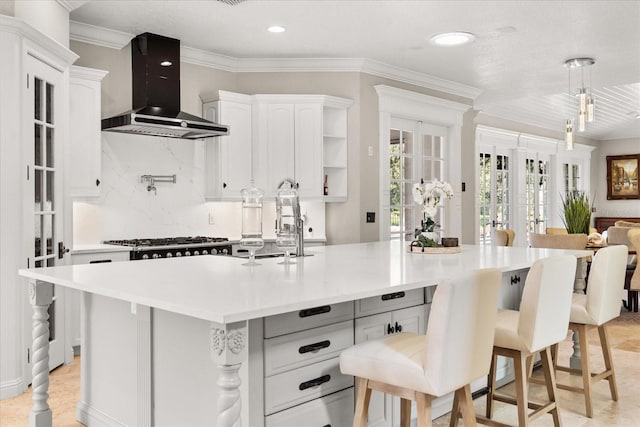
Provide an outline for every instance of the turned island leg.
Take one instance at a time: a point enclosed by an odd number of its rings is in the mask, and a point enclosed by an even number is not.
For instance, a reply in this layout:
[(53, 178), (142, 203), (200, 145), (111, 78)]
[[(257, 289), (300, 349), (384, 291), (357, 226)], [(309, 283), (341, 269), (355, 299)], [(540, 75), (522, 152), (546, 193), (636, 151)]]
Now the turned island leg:
[(238, 374), (241, 364), (247, 360), (247, 321), (225, 324), (211, 323), (210, 334), (210, 341), (211, 355), (213, 362), (217, 364), (219, 369), (217, 382), (218, 392), (216, 426), (221, 427), (242, 427), (241, 415), (240, 378)]
[[(585, 257), (581, 257), (577, 259), (576, 276), (574, 286), (574, 293), (583, 294), (586, 288), (586, 278), (587, 262)], [(573, 352), (569, 362), (570, 368), (575, 369), (581, 369), (581, 357), (579, 336), (577, 331), (573, 331), (572, 340), (573, 338)]]
[(31, 281), (29, 285), (29, 291), (30, 303), (33, 307), (32, 340), (32, 375), (33, 405), (29, 417), (29, 427), (52, 427), (52, 413), (48, 403), (49, 373), (49, 318), (48, 309), (53, 299), (53, 284), (39, 281)]

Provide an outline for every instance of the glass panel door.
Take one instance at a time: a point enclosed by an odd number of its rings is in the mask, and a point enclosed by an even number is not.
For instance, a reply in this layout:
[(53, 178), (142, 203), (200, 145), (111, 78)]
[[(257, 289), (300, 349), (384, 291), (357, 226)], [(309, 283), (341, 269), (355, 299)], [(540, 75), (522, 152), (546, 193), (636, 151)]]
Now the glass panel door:
[(416, 206), (413, 201), (412, 190), (414, 179), (414, 155), (416, 134), (415, 129), (407, 130), (393, 127), (390, 131), (389, 146), (389, 163), (390, 189), (389, 211), (390, 239), (412, 239)]
[(549, 214), (549, 201), (548, 192), (550, 187), (549, 176), (549, 157), (539, 153), (537, 154), (528, 154), (526, 159), (525, 166), (526, 204), (526, 215), (527, 233), (545, 233), (548, 222)]
[(491, 244), (491, 231), (495, 229), (504, 229), (511, 228), (511, 184), (512, 180), (511, 173), (511, 156), (505, 151), (501, 151), (493, 147), (485, 147), (479, 154), (479, 225), (479, 244)]
[[(32, 160), (27, 164), (27, 175), (28, 200), (32, 201), (26, 205), (26, 211), (32, 217), (33, 233), (26, 233), (31, 236), (29, 247), (29, 267), (38, 268), (55, 266), (65, 253), (60, 254), (58, 244), (62, 245), (62, 147), (60, 136), (61, 124), (64, 120), (64, 116), (59, 114), (62, 109), (62, 74), (30, 56), (27, 61), (28, 84), (27, 93), (32, 102), (27, 103), (33, 108), (27, 116), (32, 118), (30, 128), (33, 133), (24, 140), (29, 143), (23, 148), (31, 155), (25, 157)], [(50, 353), (49, 365), (51, 370), (64, 362), (64, 288), (54, 287), (54, 297), (49, 309), (49, 331)], [(27, 315), (25, 332), (29, 337), (26, 342), (30, 343), (31, 327), (31, 307), (26, 310)]]

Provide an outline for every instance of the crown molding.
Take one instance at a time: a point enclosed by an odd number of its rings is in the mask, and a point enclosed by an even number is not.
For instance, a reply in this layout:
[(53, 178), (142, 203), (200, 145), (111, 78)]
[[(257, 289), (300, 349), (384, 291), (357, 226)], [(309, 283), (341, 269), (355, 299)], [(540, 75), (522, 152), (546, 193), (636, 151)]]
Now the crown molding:
[(135, 36), (131, 34), (91, 25), (74, 21), (70, 21), (70, 40), (77, 41), (114, 49), (121, 49), (127, 45), (130, 41)]
[[(365, 58), (238, 58), (181, 45), (181, 61), (231, 72), (360, 72), (384, 78), (475, 100), (483, 90), (474, 87), (428, 75)], [(127, 45), (134, 35), (78, 22), (70, 21), (70, 38), (73, 40), (116, 49), (120, 49)]]
[(70, 68), (70, 78), (78, 78), (88, 80), (96, 81), (100, 81), (109, 73), (107, 71), (73, 65)]
[(71, 12), (76, 9), (88, 2), (87, 0), (56, 0), (57, 2), (69, 12)]

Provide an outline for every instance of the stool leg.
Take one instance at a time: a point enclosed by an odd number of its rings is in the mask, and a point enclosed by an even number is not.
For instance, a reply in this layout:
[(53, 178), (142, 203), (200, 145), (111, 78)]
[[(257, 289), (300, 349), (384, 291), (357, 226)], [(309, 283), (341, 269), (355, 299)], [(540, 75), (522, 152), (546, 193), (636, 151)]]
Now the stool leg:
[(400, 427), (410, 427), (411, 417), (411, 400), (401, 398), (400, 407), (401, 405), (400, 422)]
[(450, 422), (449, 426), (452, 427), (456, 427), (460, 410), (460, 406), (459, 397), (458, 391), (454, 392), (454, 397), (452, 409), (450, 416)]
[(526, 358), (521, 351), (514, 355), (515, 380), (516, 396), (518, 416), (518, 427), (526, 427), (528, 424), (528, 394), (526, 364)]
[(555, 370), (553, 369), (551, 351), (549, 347), (547, 347), (540, 352), (542, 361), (543, 371), (544, 369), (545, 381), (549, 401), (555, 403), (555, 408), (550, 411), (553, 418), (555, 427), (561, 427), (561, 420), (559, 414), (557, 394), (557, 389), (555, 375)]
[(432, 427), (431, 402), (431, 398), (423, 393), (416, 393), (416, 399), (418, 416), (418, 420), (417, 427)]
[(473, 406), (473, 401), (471, 395), (470, 389), (470, 385), (468, 384), (454, 392), (459, 402), (463, 420), (463, 425), (466, 427), (474, 427), (477, 425), (476, 422), (475, 412)]
[(368, 388), (368, 379), (364, 378), (356, 377), (356, 404), (353, 425), (353, 427), (366, 427), (368, 414), (368, 410), (371, 393), (371, 389)]
[(608, 373), (608, 377), (604, 377), (609, 381), (609, 385), (612, 398), (612, 400), (617, 401), (618, 399), (617, 388), (610, 347), (607, 331), (605, 325), (598, 326), (598, 328), (605, 365), (605, 368)]
[(494, 351), (492, 355), (489, 374), (487, 383), (488, 385), (489, 391), (486, 397), (486, 417), (490, 419), (492, 418), (493, 408), (493, 404), (494, 396), (496, 385), (496, 379), (495, 379), (497, 364), (497, 356)]
[(591, 384), (591, 376), (589, 354), (589, 349), (586, 325), (580, 324), (576, 324), (580, 340), (581, 362), (581, 368), (583, 380), (583, 385), (585, 397), (586, 415), (587, 417), (592, 418), (592, 407)]

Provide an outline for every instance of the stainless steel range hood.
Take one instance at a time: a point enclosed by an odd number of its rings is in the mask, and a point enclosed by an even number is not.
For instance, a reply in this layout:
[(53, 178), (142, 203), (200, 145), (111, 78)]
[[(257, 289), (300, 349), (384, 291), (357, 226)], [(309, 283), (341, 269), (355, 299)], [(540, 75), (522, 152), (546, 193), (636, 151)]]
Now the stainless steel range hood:
[(179, 40), (149, 33), (145, 33), (135, 37), (131, 42), (132, 68), (132, 111), (102, 120), (102, 130), (106, 131), (188, 139), (198, 139), (230, 134), (228, 126), (217, 124), (187, 113), (180, 111), (180, 44)]

